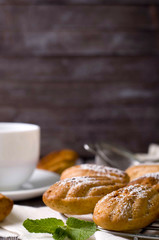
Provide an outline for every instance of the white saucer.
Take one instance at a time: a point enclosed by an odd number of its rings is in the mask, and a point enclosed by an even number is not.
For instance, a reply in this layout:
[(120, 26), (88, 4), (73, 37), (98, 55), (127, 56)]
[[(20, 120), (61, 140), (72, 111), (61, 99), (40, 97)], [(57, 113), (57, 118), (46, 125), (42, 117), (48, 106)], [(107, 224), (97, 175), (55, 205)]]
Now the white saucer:
[(50, 186), (56, 182), (59, 181), (60, 177), (59, 175), (53, 172), (48, 171), (44, 170), (36, 169), (35, 170), (30, 178), (26, 183), (22, 185), (20, 189), (11, 191), (4, 191), (1, 193), (13, 200), (24, 200), (32, 198), (37, 197), (43, 194), (49, 187)]

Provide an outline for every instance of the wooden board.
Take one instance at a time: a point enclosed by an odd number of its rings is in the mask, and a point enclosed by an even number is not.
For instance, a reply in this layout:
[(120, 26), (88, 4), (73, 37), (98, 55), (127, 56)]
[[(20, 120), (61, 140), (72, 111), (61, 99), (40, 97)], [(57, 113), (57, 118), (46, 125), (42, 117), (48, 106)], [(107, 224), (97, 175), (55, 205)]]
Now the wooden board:
[(45, 0), (0, 0), (0, 121), (29, 122), (39, 124), (42, 130), (41, 153), (43, 155), (51, 151), (63, 148), (72, 148), (79, 152), (82, 157), (87, 157), (88, 153), (83, 148), (83, 144), (87, 142), (96, 142), (100, 141), (115, 142), (123, 145), (132, 151), (146, 151), (150, 142), (158, 142), (159, 136), (158, 128), (159, 124), (159, 118), (158, 114), (159, 108), (159, 37), (159, 0), (142, 0), (138, 1), (130, 0), (109, 1), (83, 0)]
[(21, 4), (27, 5), (29, 4), (33, 5), (46, 4), (52, 4), (63, 5), (67, 4), (69, 5), (80, 4), (84, 5), (83, 4), (89, 5), (100, 4), (106, 5), (104, 4), (117, 5), (123, 4), (130, 5), (128, 4), (135, 5), (140, 5), (155, 4), (159, 4), (159, 0), (0, 0), (0, 4), (6, 5), (7, 4), (12, 4), (10, 5), (16, 4), (14, 5)]
[[(0, 77), (1, 79), (0, 84), (10, 82), (22, 82), (30, 87), (32, 82), (39, 84), (52, 83), (56, 84), (61, 82), (68, 83), (80, 84), (82, 82), (92, 83), (107, 82), (107, 84), (116, 84), (118, 85), (120, 81), (127, 85), (134, 82), (145, 85), (153, 81), (157, 82), (159, 75), (159, 57), (153, 56), (148, 57), (55, 57), (35, 58), (29, 57), (25, 58), (16, 58), (18, 57), (10, 58), (0, 58)], [(70, 84), (70, 88), (72, 87)]]
[(88, 31), (92, 31), (103, 30), (103, 32), (110, 31), (139, 31), (158, 30), (159, 28), (157, 18), (155, 21), (154, 16), (158, 11), (159, 7), (151, 6), (106, 6), (108, 5), (88, 6), (82, 5), (78, 6), (74, 5), (68, 6), (49, 5), (31, 6), (16, 6), (0, 6), (0, 31), (4, 31), (23, 32), (27, 33), (28, 32), (55, 32), (56, 30), (63, 31), (77, 31), (81, 30)]
[[(153, 57), (145, 59), (144, 57), (140, 58), (135, 57), (132, 62), (132, 58), (116, 58), (108, 59), (102, 58), (96, 59), (88, 58), (84, 60), (80, 58), (66, 59), (27, 59), (29, 63), (24, 66), (26, 59), (1, 59), (0, 64), (0, 72), (3, 73), (0, 84), (0, 121), (5, 121), (30, 122), (35, 123), (40, 125), (42, 130), (42, 154), (58, 149), (67, 147), (72, 148), (80, 152), (81, 156), (88, 156), (82, 146), (85, 142), (106, 141), (121, 143), (127, 147), (135, 151), (145, 150), (150, 141), (157, 141), (158, 135), (156, 129), (159, 123), (158, 113), (159, 105), (159, 87), (157, 62), (159, 58)], [(9, 75), (5, 75), (6, 69), (10, 69)], [(47, 71), (53, 65), (52, 72)], [(73, 72), (70, 71), (73, 65)], [(20, 70), (18, 74), (18, 67)]]
[(83, 148), (83, 144), (103, 141), (116, 143), (122, 145), (135, 152), (142, 151), (146, 151), (149, 143), (152, 142), (158, 142), (158, 134), (156, 130), (159, 122), (159, 118), (156, 118), (157, 112), (155, 107), (148, 107), (136, 104), (136, 107), (125, 107), (117, 104), (108, 106), (103, 104), (89, 107), (81, 108), (75, 107), (71, 109), (65, 108), (61, 109), (57, 108), (50, 108), (50, 110), (44, 108), (42, 109), (19, 108), (16, 103), (15, 108), (5, 108), (5, 112), (1, 106), (0, 115), (0, 120), (3, 121), (7, 119), (15, 121), (29, 122), (39, 124), (41, 127), (41, 135), (42, 139), (41, 146), (41, 154), (43, 155), (55, 150), (65, 148), (71, 148), (79, 152), (81, 156), (89, 156)]
[(54, 31), (45, 33), (41, 32), (40, 33), (34, 32), (22, 33), (18, 32), (7, 32), (1, 36), (0, 41), (1, 56), (14, 56), (12, 55), (21, 56), (65, 56), (63, 55), (72, 56), (124, 56), (155, 55), (159, 55), (159, 47), (158, 43), (159, 39), (159, 35), (148, 32), (108, 32), (89, 30), (91, 31)]

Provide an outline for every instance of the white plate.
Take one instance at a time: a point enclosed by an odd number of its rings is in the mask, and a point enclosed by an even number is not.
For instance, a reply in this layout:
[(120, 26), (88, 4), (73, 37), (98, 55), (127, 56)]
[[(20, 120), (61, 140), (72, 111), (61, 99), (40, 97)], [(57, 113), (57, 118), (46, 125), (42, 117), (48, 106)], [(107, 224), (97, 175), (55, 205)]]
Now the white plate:
[(20, 189), (13, 191), (4, 191), (1, 193), (13, 200), (23, 200), (33, 198), (41, 195), (53, 184), (58, 181), (59, 181), (60, 177), (58, 174), (44, 170), (35, 169), (35, 170), (30, 178), (26, 183), (22, 185)]

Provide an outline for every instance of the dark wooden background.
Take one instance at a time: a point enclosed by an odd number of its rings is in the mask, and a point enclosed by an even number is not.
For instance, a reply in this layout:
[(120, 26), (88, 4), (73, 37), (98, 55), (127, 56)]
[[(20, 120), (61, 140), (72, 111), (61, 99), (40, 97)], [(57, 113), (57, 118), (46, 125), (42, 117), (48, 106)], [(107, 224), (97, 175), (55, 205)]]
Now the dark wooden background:
[(159, 142), (159, 0), (40, 0), (0, 0), (0, 121), (27, 122), (39, 124), (42, 131), (41, 154), (44, 155), (50, 151), (65, 148), (71, 148), (79, 152), (81, 156), (88, 156), (82, 147), (85, 142), (97, 142), (101, 141), (114, 142), (122, 145), (133, 151), (142, 152), (147, 150), (147, 146), (152, 142)]

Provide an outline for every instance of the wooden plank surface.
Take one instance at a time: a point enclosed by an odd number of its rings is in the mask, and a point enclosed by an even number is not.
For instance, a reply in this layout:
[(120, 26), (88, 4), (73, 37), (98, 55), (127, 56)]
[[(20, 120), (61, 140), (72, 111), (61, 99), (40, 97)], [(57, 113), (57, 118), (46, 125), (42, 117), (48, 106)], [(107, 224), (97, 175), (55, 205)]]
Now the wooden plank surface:
[(75, 149), (83, 156), (88, 156), (82, 147), (85, 142), (108, 141), (121, 143), (133, 151), (146, 151), (149, 142), (158, 141), (159, 134), (156, 130), (159, 124), (158, 112), (159, 108), (159, 34), (158, 1), (126, 1), (122, 0), (116, 1), (88, 1), (77, 0), (51, 1), (18, 0), (16, 1), (0, 0), (0, 121), (16, 121), (39, 123), (42, 129), (42, 155), (50, 151), (67, 147)]
[(8, 58), (0, 57), (0, 76), (1, 80), (0, 84), (12, 82), (22, 82), (29, 85), (33, 82), (38, 84), (43, 83), (43, 84), (51, 82), (54, 83), (58, 82), (73, 83), (79, 84), (81, 82), (106, 82), (110, 84), (118, 84), (119, 81), (124, 82), (128, 84), (135, 81), (145, 85), (147, 83), (154, 81), (158, 81), (159, 71), (159, 57), (151, 56), (146, 57), (81, 57), (61, 57), (31, 58), (32, 57), (24, 58)]
[[(88, 82), (74, 83), (69, 84), (67, 83), (51, 83), (40, 84), (32, 82), (31, 86), (23, 82), (13, 83), (10, 82), (6, 83), (2, 83), (0, 87), (0, 100), (1, 106), (16, 106), (20, 108), (25, 108), (29, 107), (36, 106), (36, 108), (51, 108), (58, 107), (67, 109), (67, 105), (70, 109), (74, 108), (91, 107), (91, 105), (96, 106), (105, 106), (107, 107), (111, 104), (118, 103), (119, 105), (125, 102), (128, 104), (133, 104), (135, 98), (136, 102), (140, 102), (144, 106), (152, 105), (157, 98), (159, 93), (158, 89), (159, 85), (157, 82), (152, 84), (150, 82), (144, 85), (133, 81), (128, 85), (123, 82), (119, 81), (119, 83), (110, 84), (106, 82), (86, 83)], [(97, 104), (94, 100), (98, 99)], [(55, 99), (55, 101), (52, 100)]]
[(28, 7), (16, 6), (2, 6), (0, 9), (0, 29), (1, 33), (0, 38), (0, 42), (1, 56), (66, 56), (121, 56), (158, 55), (159, 51), (159, 36), (158, 32), (159, 26), (158, 15), (158, 8), (154, 7), (118, 6), (62, 6), (32, 6)]
[[(41, 125), (42, 135), (41, 154), (47, 154), (48, 152), (63, 148), (71, 148), (79, 152), (81, 157), (89, 155), (84, 150), (82, 145), (86, 142), (101, 142), (99, 141), (113, 142), (120, 144), (135, 152), (138, 151), (146, 151), (147, 147), (150, 142), (158, 142), (158, 134), (156, 130), (159, 120), (156, 116), (157, 114), (156, 108), (143, 106), (141, 104), (134, 107), (126, 107), (116, 104), (117, 105), (103, 106), (105, 105), (92, 106), (82, 110), (76, 106), (74, 109), (58, 109), (50, 108), (50, 110), (42, 109), (20, 109), (15, 106), (14, 113), (11, 120), (35, 123)], [(138, 117), (134, 117), (136, 113)]]
[(91, 81), (67, 82), (61, 81), (44, 83), (32, 82), (30, 85), (23, 81), (8, 81), (1, 82), (0, 89), (0, 121), (4, 121), (4, 119), (8, 119), (12, 121), (32, 122), (40, 125), (42, 129), (42, 155), (52, 150), (65, 147), (69, 147), (74, 149), (81, 153), (81, 155), (87, 155), (82, 147), (84, 142), (90, 142), (106, 140), (124, 144), (128, 147), (135, 151), (146, 148), (150, 140), (157, 141), (158, 133), (155, 129), (159, 123), (158, 113), (159, 105), (159, 82), (156, 80), (139, 81), (135, 79), (129, 81), (124, 79), (119, 81)]
[(97, 31), (93, 30), (87, 31), (68, 31), (62, 30), (64, 31), (40, 32), (4, 32), (0, 37), (0, 42), (1, 56), (38, 56), (36, 57), (45, 56), (65, 56), (63, 55), (72, 56), (124, 56), (155, 55), (159, 55), (159, 47), (158, 43), (159, 39), (159, 34), (152, 33), (148, 32), (104, 32), (99, 30)]
[(90, 1), (86, 0), (0, 0), (0, 4), (5, 5), (11, 4), (11, 5), (15, 4), (16, 5), (20, 4), (27, 5), (31, 4), (32, 5), (37, 5), (41, 4), (44, 5), (48, 4), (65, 5), (77, 5), (81, 4), (92, 5), (97, 4), (97, 5), (101, 4), (106, 5), (118, 5), (122, 4), (127, 5), (140, 5), (155, 4), (159, 4), (159, 0), (88, 0)]
[(151, 141), (157, 141), (158, 137), (158, 133), (156, 129), (159, 123), (158, 113), (159, 105), (159, 83), (158, 79), (159, 71), (158, 65), (159, 57), (83, 57), (79, 57), (19, 58), (4, 58), (0, 57), (0, 121), (30, 122), (35, 123), (40, 125), (42, 129), (42, 145), (41, 154), (43, 155), (50, 151), (67, 147), (75, 149), (83, 156), (88, 156), (82, 147), (84, 142), (107, 141), (116, 142), (124, 145), (134, 151), (145, 150)]
[(44, 5), (40, 6), (0, 6), (0, 31), (4, 32), (8, 31), (19, 32), (51, 32), (56, 30), (67, 31), (71, 30), (75, 31), (84, 30), (86, 31), (99, 29), (105, 31), (126, 31), (155, 30), (159, 29), (158, 22), (154, 18), (155, 11), (158, 12), (159, 8), (143, 6), (105, 6), (101, 5), (97, 6), (67, 6)]

